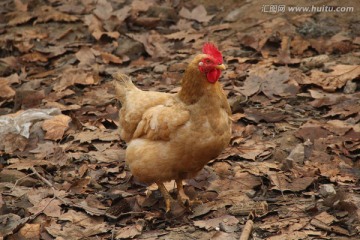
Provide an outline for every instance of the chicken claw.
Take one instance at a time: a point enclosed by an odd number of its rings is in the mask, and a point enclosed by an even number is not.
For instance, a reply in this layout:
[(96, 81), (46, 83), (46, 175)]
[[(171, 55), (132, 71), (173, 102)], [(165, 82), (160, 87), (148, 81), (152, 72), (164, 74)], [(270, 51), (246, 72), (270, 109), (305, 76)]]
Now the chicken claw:
[(181, 205), (185, 205), (190, 203), (190, 198), (186, 195), (184, 191), (183, 184), (182, 180), (176, 180), (176, 182), (178, 193), (178, 201), (179, 201)]
[(178, 201), (182, 206), (187, 207), (194, 205), (203, 204), (203, 202), (202, 201), (197, 199), (193, 200), (189, 200), (191, 199), (186, 195), (184, 191), (183, 184), (182, 180), (176, 180), (176, 182), (178, 193)]
[(156, 182), (156, 183), (158, 186), (158, 188), (163, 196), (165, 201), (166, 209), (166, 213), (168, 213), (171, 209), (171, 201), (173, 200), (171, 196), (167, 190), (162, 182)]

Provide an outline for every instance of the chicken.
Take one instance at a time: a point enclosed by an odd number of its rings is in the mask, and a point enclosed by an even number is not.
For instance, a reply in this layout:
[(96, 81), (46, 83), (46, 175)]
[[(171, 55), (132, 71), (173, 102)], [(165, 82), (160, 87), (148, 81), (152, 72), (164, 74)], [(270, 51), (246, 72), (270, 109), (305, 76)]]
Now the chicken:
[(203, 47), (203, 53), (196, 56), (188, 66), (182, 79), (182, 89), (175, 94), (139, 90), (132, 82), (130, 77), (120, 73), (113, 74), (116, 95), (122, 105), (119, 115), (119, 123), (120, 137), (127, 142), (126, 161), (132, 174), (138, 181), (146, 183), (156, 183), (165, 200), (166, 212), (170, 211), (172, 198), (163, 183), (167, 181), (175, 180), (178, 192), (178, 198), (179, 202), (190, 201), (183, 189), (183, 180), (192, 178), (211, 160), (217, 157), (229, 143), (231, 135), (231, 121), (229, 117), (231, 113), (230, 106), (218, 80), (224, 67), (222, 55), (212, 43), (205, 43)]

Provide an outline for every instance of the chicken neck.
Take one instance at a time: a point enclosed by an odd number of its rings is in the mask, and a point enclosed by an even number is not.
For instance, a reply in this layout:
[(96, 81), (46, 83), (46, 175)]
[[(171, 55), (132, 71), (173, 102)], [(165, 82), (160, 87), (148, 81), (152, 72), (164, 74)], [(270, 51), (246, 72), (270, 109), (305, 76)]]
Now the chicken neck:
[(186, 70), (183, 77), (182, 82), (182, 87), (178, 94), (181, 101), (188, 105), (194, 104), (198, 102), (204, 95), (208, 95), (212, 100), (211, 95), (218, 96), (222, 94), (222, 90), (219, 82), (211, 83), (208, 82), (205, 75), (199, 71), (197, 65), (190, 64)]

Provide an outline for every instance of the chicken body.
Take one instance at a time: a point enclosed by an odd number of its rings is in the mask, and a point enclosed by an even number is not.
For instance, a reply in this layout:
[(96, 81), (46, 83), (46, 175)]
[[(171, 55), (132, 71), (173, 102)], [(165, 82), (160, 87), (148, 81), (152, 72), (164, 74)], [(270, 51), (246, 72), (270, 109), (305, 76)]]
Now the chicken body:
[(138, 181), (149, 183), (157, 183), (165, 198), (167, 211), (170, 209), (168, 194), (162, 183), (171, 180), (176, 180), (180, 194), (185, 198), (182, 186), (182, 180), (192, 178), (211, 160), (217, 157), (228, 144), (231, 136), (230, 107), (219, 83), (210, 83), (203, 72), (199, 71), (198, 65), (201, 60), (208, 56), (204, 54), (200, 54), (190, 63), (184, 74), (182, 81), (182, 88), (178, 94), (163, 93), (140, 90), (133, 84), (128, 76), (121, 74), (114, 74), (116, 91), (118, 97), (122, 104), (120, 112), (120, 135), (128, 144), (126, 152), (126, 161), (132, 173)]

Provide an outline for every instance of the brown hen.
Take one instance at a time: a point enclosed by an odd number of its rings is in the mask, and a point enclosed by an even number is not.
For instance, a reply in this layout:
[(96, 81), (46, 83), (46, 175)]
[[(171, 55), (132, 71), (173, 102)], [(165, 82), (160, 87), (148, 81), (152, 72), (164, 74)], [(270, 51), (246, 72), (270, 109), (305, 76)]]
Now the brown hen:
[(127, 142), (126, 161), (134, 177), (138, 180), (145, 183), (156, 183), (165, 199), (166, 211), (170, 210), (171, 197), (163, 183), (172, 180), (176, 181), (178, 192), (178, 199), (182, 202), (189, 199), (184, 192), (182, 180), (192, 178), (211, 160), (217, 157), (229, 143), (231, 135), (231, 122), (229, 117), (231, 113), (227, 99), (218, 81), (221, 71), (225, 69), (223, 62), (222, 55), (212, 43), (206, 43), (203, 48), (203, 53), (196, 56), (188, 66), (182, 79), (182, 88), (178, 93), (174, 94), (149, 91), (143, 91), (136, 87), (128, 76), (120, 73), (114, 74), (116, 94), (122, 105), (120, 112), (120, 124), (119, 128), (121, 138)]

